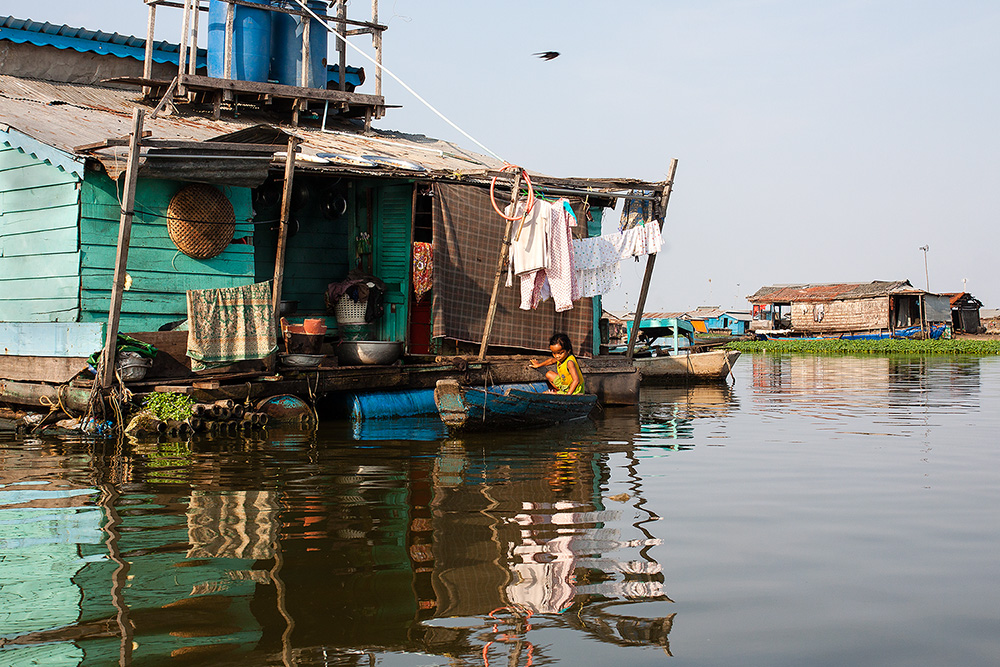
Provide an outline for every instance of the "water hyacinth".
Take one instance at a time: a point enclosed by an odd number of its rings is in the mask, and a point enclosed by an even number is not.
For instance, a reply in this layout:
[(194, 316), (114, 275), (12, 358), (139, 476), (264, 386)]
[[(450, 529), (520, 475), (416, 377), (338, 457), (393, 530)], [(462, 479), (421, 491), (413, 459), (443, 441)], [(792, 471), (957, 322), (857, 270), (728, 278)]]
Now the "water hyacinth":
[(819, 354), (902, 354), (921, 355), (928, 354), (985, 356), (1000, 354), (1000, 340), (962, 339), (919, 340), (903, 339), (857, 340), (825, 339), (779, 339), (759, 341), (735, 341), (727, 344), (726, 348), (739, 350), (744, 353), (770, 353), (775, 354), (796, 353)]

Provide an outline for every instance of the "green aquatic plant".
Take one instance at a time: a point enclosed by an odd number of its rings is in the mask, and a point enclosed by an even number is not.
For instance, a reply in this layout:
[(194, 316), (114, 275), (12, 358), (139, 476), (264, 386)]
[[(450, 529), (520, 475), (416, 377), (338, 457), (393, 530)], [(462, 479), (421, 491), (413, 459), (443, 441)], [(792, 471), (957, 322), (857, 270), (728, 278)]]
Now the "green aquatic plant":
[(191, 417), (194, 400), (188, 395), (170, 392), (157, 392), (148, 395), (144, 401), (144, 407), (162, 421), (169, 421), (173, 420), (182, 421)]
[(726, 345), (727, 348), (738, 350), (744, 353), (770, 353), (777, 354), (792, 353), (825, 354), (835, 355), (844, 354), (900, 354), (923, 355), (929, 354), (985, 356), (1000, 354), (1000, 340), (963, 339), (929, 340), (894, 339), (866, 340), (816, 339), (777, 339), (760, 341), (734, 341)]

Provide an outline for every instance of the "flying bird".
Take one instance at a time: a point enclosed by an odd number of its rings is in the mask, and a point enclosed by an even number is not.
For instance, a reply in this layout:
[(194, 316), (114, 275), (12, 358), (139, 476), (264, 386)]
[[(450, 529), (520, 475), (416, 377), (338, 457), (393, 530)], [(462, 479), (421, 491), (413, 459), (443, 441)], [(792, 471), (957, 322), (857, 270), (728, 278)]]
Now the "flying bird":
[(545, 60), (551, 60), (559, 56), (561, 52), (555, 51), (546, 51), (544, 52), (534, 53), (533, 55), (537, 56)]

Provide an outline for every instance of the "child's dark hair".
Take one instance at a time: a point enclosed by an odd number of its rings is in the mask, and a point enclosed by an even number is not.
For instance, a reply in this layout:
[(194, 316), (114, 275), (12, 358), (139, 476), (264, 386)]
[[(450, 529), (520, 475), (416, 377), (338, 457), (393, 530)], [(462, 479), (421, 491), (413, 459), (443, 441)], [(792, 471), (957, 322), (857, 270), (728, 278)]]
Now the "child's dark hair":
[(555, 333), (549, 340), (549, 345), (559, 345), (566, 352), (572, 354), (573, 352), (573, 346), (567, 334), (563, 333)]

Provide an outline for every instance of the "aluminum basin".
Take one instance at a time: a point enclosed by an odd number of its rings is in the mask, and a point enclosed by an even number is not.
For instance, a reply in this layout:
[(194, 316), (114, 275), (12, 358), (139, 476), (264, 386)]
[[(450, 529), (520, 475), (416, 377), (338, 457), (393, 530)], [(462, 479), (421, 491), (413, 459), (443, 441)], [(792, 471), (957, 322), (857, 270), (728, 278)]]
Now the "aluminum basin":
[(351, 366), (358, 365), (388, 365), (393, 363), (401, 356), (403, 343), (394, 341), (341, 341), (336, 348), (336, 354), (339, 365)]

